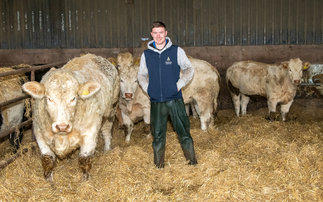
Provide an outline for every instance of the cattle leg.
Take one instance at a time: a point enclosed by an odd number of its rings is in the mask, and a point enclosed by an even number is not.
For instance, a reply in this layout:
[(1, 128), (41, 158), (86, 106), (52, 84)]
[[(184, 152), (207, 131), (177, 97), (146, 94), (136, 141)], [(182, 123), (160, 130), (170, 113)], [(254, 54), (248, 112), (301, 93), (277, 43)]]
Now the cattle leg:
[(143, 128), (144, 132), (147, 136), (147, 138), (151, 137), (151, 133), (150, 124), (147, 124), (145, 123)]
[(20, 127), (19, 132), (16, 132), (16, 131), (12, 133), (9, 134), (9, 139), (10, 143), (14, 146), (14, 153), (15, 153), (19, 150), (20, 146), (23, 136), (23, 129), (21, 128)]
[(185, 109), (188, 117), (190, 114), (190, 109), (191, 105), (190, 104), (186, 104), (185, 107)]
[(130, 142), (131, 135), (133, 128), (134, 125), (132, 121), (126, 114), (122, 112), (122, 115), (123, 121), (125, 125), (125, 130), (124, 130), (126, 137), (125, 141), (128, 142)]
[(195, 109), (196, 104), (192, 103), (188, 103), (190, 104), (186, 104), (185, 107), (187, 115), (190, 116), (190, 110), (191, 108), (193, 118), (195, 119), (198, 118), (198, 114), (196, 108)]
[(240, 111), (240, 94), (238, 95), (236, 95), (232, 93), (230, 93), (231, 95), (235, 110), (236, 116), (239, 117)]
[(48, 182), (53, 183), (53, 169), (55, 165), (54, 158), (54, 157), (47, 155), (43, 155), (41, 158), (42, 165), (43, 167), (45, 180)]
[(194, 119), (195, 119), (199, 118), (198, 107), (198, 106), (195, 102), (194, 104), (192, 103), (191, 105), (192, 115)]
[(116, 118), (118, 122), (118, 125), (120, 129), (124, 129), (124, 125), (122, 117), (122, 113), (120, 107), (118, 107), (116, 113)]
[(144, 130), (146, 135), (147, 135), (147, 138), (150, 138), (151, 136), (150, 120), (150, 106), (149, 108), (145, 108), (143, 109), (144, 113), (144, 117), (143, 117), (145, 125), (145, 128), (147, 129)]
[(87, 157), (79, 157), (79, 166), (81, 169), (83, 174), (82, 179), (82, 181), (87, 181), (89, 178), (89, 172), (91, 168), (91, 157), (89, 156)]
[(281, 105), (281, 111), (282, 121), (286, 121), (286, 115), (289, 111), (291, 104), (292, 106), (293, 100), (291, 100), (291, 101), (284, 105)]
[(276, 114), (275, 116), (276, 112), (277, 101), (274, 99), (268, 98), (268, 103), (267, 101), (269, 110), (269, 115), (270, 121), (275, 121), (276, 119)]
[(241, 111), (242, 115), (246, 115), (247, 107), (248, 104), (250, 99), (249, 97), (242, 94), (241, 95)]
[(204, 131), (205, 131), (210, 127), (213, 125), (214, 118), (213, 115), (213, 103), (207, 104), (209, 103), (206, 103), (201, 100), (196, 100), (196, 102), (197, 102), (200, 114), (201, 129)]
[(105, 141), (104, 152), (110, 151), (111, 150), (111, 146), (112, 132), (113, 122), (111, 118), (109, 118), (105, 120), (102, 124), (101, 131), (104, 141)]
[(133, 130), (133, 123), (131, 124), (126, 124), (125, 131), (124, 129), (126, 136), (125, 142), (126, 140), (126, 142), (130, 142), (131, 134)]

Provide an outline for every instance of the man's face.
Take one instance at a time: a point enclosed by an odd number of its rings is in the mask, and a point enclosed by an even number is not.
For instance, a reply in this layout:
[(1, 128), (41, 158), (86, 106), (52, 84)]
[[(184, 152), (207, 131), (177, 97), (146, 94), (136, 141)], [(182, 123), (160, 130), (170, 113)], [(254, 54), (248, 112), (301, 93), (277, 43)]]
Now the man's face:
[(167, 34), (167, 32), (164, 27), (156, 27), (152, 29), (151, 35), (156, 44), (156, 46), (164, 46)]

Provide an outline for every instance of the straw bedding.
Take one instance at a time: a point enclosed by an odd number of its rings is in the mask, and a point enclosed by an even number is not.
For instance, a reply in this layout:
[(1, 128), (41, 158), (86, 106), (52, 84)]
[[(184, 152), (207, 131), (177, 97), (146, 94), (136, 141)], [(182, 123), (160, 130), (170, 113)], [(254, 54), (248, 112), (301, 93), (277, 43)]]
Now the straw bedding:
[[(57, 161), (54, 171), (54, 186), (49, 185), (44, 179), (38, 147), (35, 152), (30, 151), (2, 170), (0, 177), (0, 201), (7, 201), (323, 201), (323, 113), (323, 108), (314, 109), (293, 104), (287, 122), (283, 123), (279, 121), (269, 122), (265, 119), (267, 108), (263, 108), (249, 113), (246, 117), (235, 117), (234, 110), (220, 110), (214, 126), (207, 132), (201, 132), (199, 121), (190, 117), (191, 125), (191, 133), (193, 137), (198, 161), (198, 166), (189, 166), (186, 162), (175, 133), (168, 124), (166, 150), (166, 166), (162, 169), (155, 168), (153, 161), (153, 154), (151, 142), (142, 131), (143, 126), (142, 122), (135, 125), (134, 130), (130, 144), (126, 144), (123, 132), (114, 124), (112, 144), (112, 150), (104, 155), (103, 151), (103, 140), (100, 139), (93, 161), (90, 180), (86, 182), (80, 182), (81, 172), (78, 166), (78, 150), (67, 158)], [(0, 146), (0, 150), (7, 154), (2, 154), (1, 158), (6, 158), (10, 154), (6, 148), (10, 147), (8, 141), (3, 141)], [(30, 135), (25, 135), (22, 148), (29, 147), (34, 144), (30, 140)]]

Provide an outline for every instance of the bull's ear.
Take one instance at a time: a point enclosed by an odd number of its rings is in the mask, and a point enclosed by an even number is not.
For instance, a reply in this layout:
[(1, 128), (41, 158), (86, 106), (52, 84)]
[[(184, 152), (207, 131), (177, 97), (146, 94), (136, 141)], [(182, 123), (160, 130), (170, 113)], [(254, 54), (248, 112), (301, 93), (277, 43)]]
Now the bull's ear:
[(94, 95), (100, 90), (101, 85), (97, 82), (93, 81), (90, 81), (80, 85), (78, 95), (79, 93), (79, 95), (82, 99), (86, 99), (93, 96)]
[(22, 86), (23, 90), (34, 98), (36, 99), (40, 99), (44, 97), (45, 91), (45, 87), (43, 86), (44, 85), (35, 81), (31, 81), (26, 83)]
[(288, 69), (289, 63), (287, 62), (283, 62), (281, 63), (282, 67), (282, 68), (287, 69)]
[(135, 57), (133, 60), (133, 64), (136, 65), (140, 63), (140, 61), (141, 57)]
[(110, 57), (106, 59), (111, 63), (116, 67), (117, 67), (118, 63), (116, 58)]
[(303, 62), (303, 70), (305, 70), (309, 68), (310, 64), (309, 62), (305, 62), (304, 64)]

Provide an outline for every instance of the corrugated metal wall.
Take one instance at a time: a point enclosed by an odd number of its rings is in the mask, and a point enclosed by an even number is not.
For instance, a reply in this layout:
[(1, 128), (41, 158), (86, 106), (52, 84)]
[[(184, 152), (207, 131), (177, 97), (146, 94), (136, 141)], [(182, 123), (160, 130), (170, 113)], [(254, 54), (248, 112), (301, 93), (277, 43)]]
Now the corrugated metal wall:
[(259, 45), (310, 44), (322, 44), (323, 38), (323, 0), (318, 0), (0, 0), (0, 49), (34, 49), (75, 48), (110, 48), (141, 47), (141, 38), (149, 38), (150, 23), (157, 20), (165, 21), (168, 30), (168, 34), (174, 43), (181, 46), (208, 46)]

